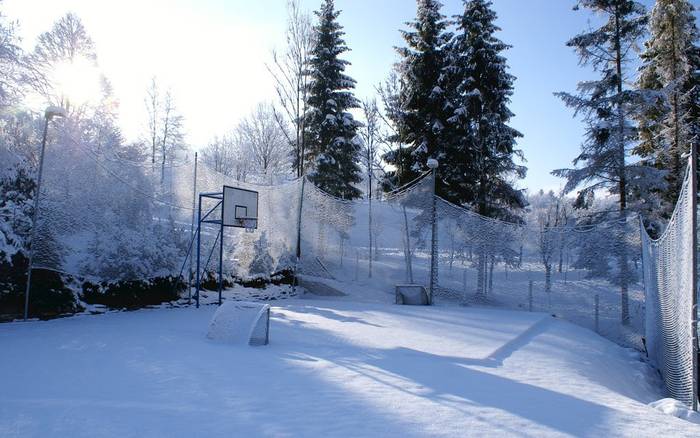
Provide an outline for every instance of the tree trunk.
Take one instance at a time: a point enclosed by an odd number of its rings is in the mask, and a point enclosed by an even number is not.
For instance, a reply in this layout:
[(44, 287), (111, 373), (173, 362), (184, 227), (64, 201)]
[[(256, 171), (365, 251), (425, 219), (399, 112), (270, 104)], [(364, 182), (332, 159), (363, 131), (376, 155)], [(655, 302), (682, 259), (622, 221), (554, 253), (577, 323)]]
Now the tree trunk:
[[(615, 13), (615, 22), (616, 28), (615, 41), (617, 84), (617, 100), (619, 139), (618, 151), (619, 181), (619, 206), (621, 229), (624, 230), (624, 222), (626, 218), (626, 184), (624, 123), (623, 92), (622, 65), (621, 40), (620, 17), (619, 6)], [(623, 325), (628, 325), (630, 321), (629, 310), (629, 306), (627, 264), (627, 254), (626, 245), (624, 241), (624, 232), (620, 232), (620, 243), (619, 257), (621, 298), (621, 321)]]
[(482, 300), (486, 298), (485, 280), (486, 272), (486, 255), (481, 247), (478, 256), (477, 281), (477, 298), (482, 299)]

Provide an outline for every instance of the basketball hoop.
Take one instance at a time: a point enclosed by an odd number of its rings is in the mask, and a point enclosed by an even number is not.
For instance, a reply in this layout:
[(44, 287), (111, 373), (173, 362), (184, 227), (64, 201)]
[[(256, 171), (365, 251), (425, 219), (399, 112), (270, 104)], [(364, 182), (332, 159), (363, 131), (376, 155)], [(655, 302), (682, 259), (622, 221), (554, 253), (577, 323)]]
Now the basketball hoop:
[(257, 227), (257, 219), (255, 218), (237, 218), (240, 222), (242, 227), (244, 228), (246, 233), (254, 233)]
[(247, 233), (253, 233), (258, 226), (258, 192), (251, 190), (236, 187), (224, 186), (223, 193), (222, 221), (224, 227), (229, 227), (244, 228)]

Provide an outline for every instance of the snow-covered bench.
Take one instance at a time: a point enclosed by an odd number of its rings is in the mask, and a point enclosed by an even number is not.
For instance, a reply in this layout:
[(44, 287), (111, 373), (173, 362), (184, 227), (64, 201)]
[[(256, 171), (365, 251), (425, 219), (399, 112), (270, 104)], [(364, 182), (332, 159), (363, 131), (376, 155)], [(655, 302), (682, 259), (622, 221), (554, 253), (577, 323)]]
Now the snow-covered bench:
[(409, 305), (429, 305), (429, 300), (427, 292), (424, 286), (413, 284), (402, 284), (400, 285), (396, 285), (395, 292), (395, 296), (396, 304)]
[(269, 325), (270, 305), (261, 303), (237, 301), (225, 301), (216, 311), (209, 325), (207, 338), (214, 340), (230, 343), (247, 344), (252, 346), (267, 345), (269, 341)]

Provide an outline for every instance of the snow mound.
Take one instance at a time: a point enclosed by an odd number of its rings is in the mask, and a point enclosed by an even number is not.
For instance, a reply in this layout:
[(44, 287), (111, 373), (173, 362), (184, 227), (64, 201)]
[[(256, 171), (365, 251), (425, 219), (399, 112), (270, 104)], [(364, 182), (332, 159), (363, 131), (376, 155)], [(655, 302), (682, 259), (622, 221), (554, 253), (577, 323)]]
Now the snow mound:
[(228, 343), (255, 345), (266, 345), (269, 340), (269, 317), (270, 305), (261, 303), (226, 301), (215, 312), (209, 324), (207, 338)]
[(665, 398), (651, 403), (650, 402), (649, 406), (663, 413), (677, 417), (696, 424), (700, 424), (700, 413), (694, 411), (681, 402), (671, 398)]

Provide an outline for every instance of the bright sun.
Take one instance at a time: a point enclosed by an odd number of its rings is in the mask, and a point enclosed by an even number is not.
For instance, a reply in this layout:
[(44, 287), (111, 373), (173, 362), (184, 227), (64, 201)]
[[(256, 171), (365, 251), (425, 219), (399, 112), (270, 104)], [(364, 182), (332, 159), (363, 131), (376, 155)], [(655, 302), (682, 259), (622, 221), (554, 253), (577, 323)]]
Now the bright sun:
[(73, 60), (60, 63), (55, 67), (53, 82), (58, 95), (72, 106), (78, 106), (99, 100), (102, 93), (100, 81), (100, 74), (93, 62), (85, 58), (77, 58)]

